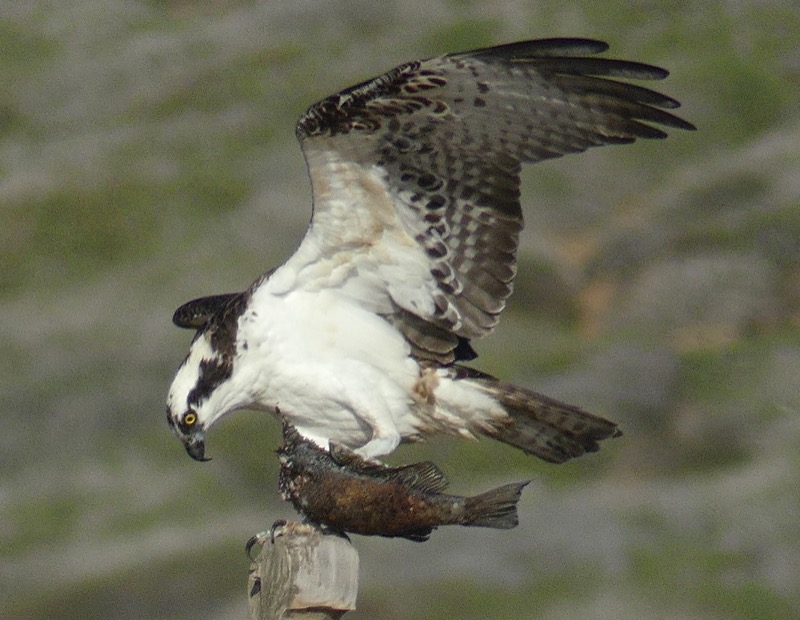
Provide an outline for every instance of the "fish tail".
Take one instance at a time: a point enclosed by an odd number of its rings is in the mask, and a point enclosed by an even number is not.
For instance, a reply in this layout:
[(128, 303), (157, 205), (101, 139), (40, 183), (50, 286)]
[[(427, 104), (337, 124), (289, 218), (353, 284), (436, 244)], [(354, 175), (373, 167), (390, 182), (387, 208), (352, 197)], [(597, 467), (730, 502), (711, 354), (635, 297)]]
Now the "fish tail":
[(510, 529), (518, 525), (517, 504), (521, 496), (522, 489), (531, 481), (525, 481), (505, 485), (476, 496), (466, 498), (464, 513), (461, 523), (462, 525), (503, 529)]
[(478, 430), (484, 434), (549, 462), (560, 463), (599, 449), (598, 441), (623, 435), (615, 423), (589, 413), (577, 407), (556, 400), (527, 389), (507, 383), (465, 367), (457, 367), (461, 380), (492, 398), (507, 413), (506, 417), (492, 419)]

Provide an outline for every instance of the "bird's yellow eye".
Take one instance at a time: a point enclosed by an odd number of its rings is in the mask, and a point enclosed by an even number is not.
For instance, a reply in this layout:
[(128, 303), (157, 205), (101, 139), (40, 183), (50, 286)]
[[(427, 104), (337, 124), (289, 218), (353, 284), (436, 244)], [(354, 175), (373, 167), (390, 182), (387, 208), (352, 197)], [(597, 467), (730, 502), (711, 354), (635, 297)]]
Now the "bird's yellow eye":
[(196, 413), (192, 411), (189, 411), (184, 414), (182, 422), (184, 426), (190, 427), (194, 425), (197, 421), (197, 417)]

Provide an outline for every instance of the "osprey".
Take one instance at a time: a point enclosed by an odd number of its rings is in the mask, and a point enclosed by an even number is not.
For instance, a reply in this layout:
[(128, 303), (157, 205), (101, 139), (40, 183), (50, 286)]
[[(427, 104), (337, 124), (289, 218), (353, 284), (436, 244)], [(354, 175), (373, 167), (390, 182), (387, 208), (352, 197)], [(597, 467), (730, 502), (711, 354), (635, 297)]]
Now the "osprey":
[(608, 78), (664, 79), (668, 71), (636, 62), (590, 57), (607, 49), (606, 43), (583, 39), (549, 39), (520, 42), (411, 62), (315, 103), (301, 118), (296, 130), (307, 163), (313, 190), (313, 216), (299, 248), (284, 264), (260, 277), (246, 291), (200, 298), (180, 306), (172, 319), (178, 326), (197, 330), (186, 358), (176, 374), (167, 398), (167, 419), (191, 457), (205, 461), (205, 433), (220, 417), (245, 408), (278, 413), (306, 438), (326, 449), (331, 441), (351, 448), (368, 460), (387, 455), (402, 441), (416, 440), (433, 433), (488, 436), (555, 464), (598, 449), (598, 441), (619, 435), (618, 425), (577, 408), (507, 383), (462, 364), (477, 357), (469, 342), (492, 332), (512, 290), (519, 234), (524, 224), (519, 200), (520, 166), (602, 145), (667, 136), (657, 125), (689, 130), (695, 127), (665, 110), (680, 107), (676, 100), (639, 86)]

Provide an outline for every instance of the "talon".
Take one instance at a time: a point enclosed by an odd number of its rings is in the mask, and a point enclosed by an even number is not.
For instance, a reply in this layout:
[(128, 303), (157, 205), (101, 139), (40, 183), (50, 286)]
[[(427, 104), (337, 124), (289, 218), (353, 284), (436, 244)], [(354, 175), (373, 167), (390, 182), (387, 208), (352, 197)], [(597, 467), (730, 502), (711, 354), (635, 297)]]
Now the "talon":
[(279, 519), (274, 522), (269, 531), (271, 544), (275, 544), (275, 539), (278, 535), (278, 530), (286, 526), (288, 522), (284, 519)]
[(247, 542), (245, 546), (245, 552), (249, 559), (253, 562), (257, 561), (256, 560), (251, 553), (253, 547), (257, 544), (263, 544), (265, 537), (266, 539), (267, 532), (260, 532), (250, 538)]
[(344, 445), (330, 440), (329, 445), (329, 454), (334, 463), (338, 465), (345, 465), (349, 462), (348, 458), (356, 454), (353, 450)]
[(348, 542), (352, 542), (350, 538), (346, 532), (342, 531), (338, 532), (333, 532), (333, 534), (337, 535), (344, 539)]
[(308, 519), (304, 519), (304, 524), (314, 527), (323, 535), (328, 535), (337, 536), (343, 538), (349, 542), (352, 542), (346, 532), (335, 529), (330, 526), (325, 524), (312, 521)]

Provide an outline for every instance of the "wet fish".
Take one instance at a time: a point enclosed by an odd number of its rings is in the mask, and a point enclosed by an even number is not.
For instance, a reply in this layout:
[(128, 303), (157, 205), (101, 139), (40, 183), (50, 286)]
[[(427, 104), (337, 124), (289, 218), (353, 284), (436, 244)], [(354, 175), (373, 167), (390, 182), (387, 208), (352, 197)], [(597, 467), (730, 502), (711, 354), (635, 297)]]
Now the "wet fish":
[(468, 526), (509, 529), (518, 525), (517, 506), (522, 490), (530, 481), (505, 485), (473, 497), (458, 496), (442, 493), (449, 483), (442, 471), (432, 462), (424, 462), (398, 467), (391, 467), (365, 460), (347, 448), (332, 443), (328, 452), (302, 436), (290, 425), (284, 422), (284, 440), (278, 451), (280, 461), (279, 488), (282, 494), (308, 521), (325, 526), (333, 531), (390, 537), (401, 537), (415, 541), (425, 541), (437, 526), (455, 524)]

